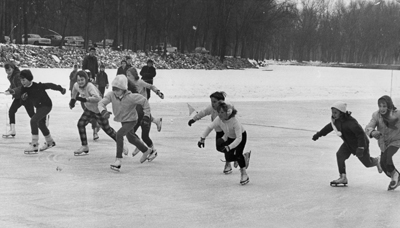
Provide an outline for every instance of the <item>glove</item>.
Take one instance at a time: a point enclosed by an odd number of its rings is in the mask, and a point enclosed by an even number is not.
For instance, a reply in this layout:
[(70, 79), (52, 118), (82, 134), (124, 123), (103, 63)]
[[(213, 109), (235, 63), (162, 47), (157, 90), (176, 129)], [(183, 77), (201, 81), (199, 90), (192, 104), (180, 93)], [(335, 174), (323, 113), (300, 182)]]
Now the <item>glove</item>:
[(108, 110), (104, 110), (101, 112), (101, 116), (102, 114), (103, 118), (108, 119), (109, 119), (109, 118), (112, 113), (107, 111)]
[(381, 138), (379, 137), (383, 135), (378, 131), (375, 130), (371, 132), (371, 137), (375, 137), (373, 138), (378, 139)]
[(62, 88), (61, 94), (64, 95), (66, 93), (66, 89), (64, 88)]
[[(15, 94), (15, 90), (11, 89), (7, 89), (9, 90), (6, 90), (6, 95), (10, 95), (10, 94), (13, 95)], [(8, 93), (9, 94), (7, 94), (7, 93)]]
[(223, 150), (222, 151), (222, 152), (227, 153), (230, 151), (230, 147), (229, 146), (225, 146)]
[(157, 90), (156, 94), (162, 99), (164, 99), (164, 94), (159, 90)]
[(87, 102), (87, 99), (82, 97), (77, 97), (76, 100), (83, 102)]
[(216, 143), (217, 147), (222, 146), (223, 146), (224, 142), (225, 143), (224, 139), (220, 138), (219, 137), (216, 141)]
[(205, 138), (201, 138), (198, 142), (198, 147), (201, 148), (203, 147), (204, 149), (205, 143)]
[(142, 120), (142, 123), (146, 126), (150, 126), (151, 124), (151, 122), (150, 117), (146, 116), (144, 116)]
[(318, 131), (317, 133), (313, 135), (312, 140), (315, 141), (319, 139), (320, 135), (320, 134)]
[(75, 106), (76, 100), (75, 99), (71, 99), (69, 103), (70, 110), (71, 108), (72, 110)]
[(21, 95), (21, 99), (24, 101), (26, 101), (28, 99), (28, 95), (29, 94), (25, 93)]
[(197, 121), (194, 120), (192, 119), (188, 121), (188, 125), (190, 126)]
[(358, 147), (356, 150), (356, 156), (359, 158), (363, 157), (364, 149), (363, 147)]
[(3, 93), (6, 95), (11, 95), (11, 94), (8, 90)]

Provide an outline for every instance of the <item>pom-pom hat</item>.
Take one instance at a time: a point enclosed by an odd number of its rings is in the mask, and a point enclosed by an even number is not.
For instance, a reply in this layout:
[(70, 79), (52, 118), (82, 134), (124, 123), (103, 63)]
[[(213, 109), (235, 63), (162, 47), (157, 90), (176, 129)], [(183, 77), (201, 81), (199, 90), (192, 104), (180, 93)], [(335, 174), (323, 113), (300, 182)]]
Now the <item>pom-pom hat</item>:
[(343, 102), (339, 101), (337, 102), (336, 102), (330, 107), (333, 108), (334, 108), (340, 111), (341, 112), (346, 113), (347, 111), (347, 104)]
[(118, 88), (122, 90), (127, 90), (128, 88), (128, 84), (127, 77), (125, 75), (119, 74), (121, 75), (117, 75), (114, 79), (111, 84), (112, 84), (112, 87), (114, 87)]

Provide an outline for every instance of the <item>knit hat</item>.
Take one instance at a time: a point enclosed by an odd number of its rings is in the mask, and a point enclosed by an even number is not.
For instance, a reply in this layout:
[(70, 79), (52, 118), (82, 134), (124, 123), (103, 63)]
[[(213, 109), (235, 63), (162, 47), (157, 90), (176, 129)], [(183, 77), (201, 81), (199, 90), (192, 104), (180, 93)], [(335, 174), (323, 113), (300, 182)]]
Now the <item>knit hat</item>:
[(33, 76), (30, 70), (22, 70), (20, 74), (20, 76), (21, 80), (23, 78), (28, 79), (26, 80), (31, 81), (33, 80)]
[(330, 107), (333, 108), (334, 108), (340, 111), (341, 112), (346, 113), (347, 111), (347, 104), (343, 102), (339, 101), (337, 102), (336, 102)]
[(128, 86), (128, 84), (127, 77), (125, 75), (121, 74), (120, 74), (118, 75), (114, 78), (114, 79), (111, 84), (112, 84), (112, 87), (114, 87), (118, 88), (122, 90), (127, 90)]

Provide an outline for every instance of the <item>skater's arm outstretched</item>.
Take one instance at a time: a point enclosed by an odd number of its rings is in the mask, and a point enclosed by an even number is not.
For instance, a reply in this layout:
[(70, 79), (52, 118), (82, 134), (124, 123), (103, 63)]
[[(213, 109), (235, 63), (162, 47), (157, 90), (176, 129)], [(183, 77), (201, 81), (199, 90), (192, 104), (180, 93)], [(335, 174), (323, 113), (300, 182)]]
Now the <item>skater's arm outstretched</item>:
[(328, 124), (318, 132), (315, 134), (314, 135), (312, 139), (315, 141), (322, 136), (326, 136), (328, 134), (333, 131), (333, 128), (330, 122), (329, 124)]
[(113, 96), (113, 92), (110, 92), (106, 94), (103, 99), (101, 99), (98, 103), (98, 108), (100, 113), (104, 112), (102, 111), (107, 111), (106, 106), (110, 103), (111, 103), (112, 99), (111, 101), (111, 96)]
[(63, 94), (65, 94), (66, 91), (67, 90), (60, 85), (57, 85), (53, 83), (39, 83), (39, 87), (41, 84), (42, 88), (46, 89), (44, 90), (49, 89), (50, 89), (54, 90), (59, 91)]
[(164, 98), (164, 95), (163, 94), (157, 87), (142, 80), (138, 80), (138, 85), (151, 90), (155, 93), (162, 99)]

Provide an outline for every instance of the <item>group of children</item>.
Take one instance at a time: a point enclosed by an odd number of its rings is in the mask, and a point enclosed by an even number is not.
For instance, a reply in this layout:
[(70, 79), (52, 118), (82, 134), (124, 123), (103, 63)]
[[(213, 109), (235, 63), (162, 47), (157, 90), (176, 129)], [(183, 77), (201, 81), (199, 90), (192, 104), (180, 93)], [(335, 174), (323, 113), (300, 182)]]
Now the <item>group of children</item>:
[[(348, 182), (346, 174), (346, 169), (345, 162), (352, 154), (357, 156), (366, 168), (377, 167), (379, 173), (383, 172), (391, 179), (388, 188), (389, 191), (396, 189), (400, 184), (400, 175), (393, 162), (393, 157), (400, 147), (400, 113), (394, 105), (392, 99), (386, 95), (378, 98), (378, 110), (372, 114), (372, 118), (364, 130), (347, 109), (347, 104), (343, 102), (335, 102), (331, 107), (332, 114), (330, 123), (329, 123), (311, 138), (315, 141), (322, 136), (325, 136), (334, 130), (337, 135), (342, 138), (343, 142), (336, 154), (339, 174), (339, 179), (331, 181), (331, 186), (346, 186)], [(369, 142), (368, 137), (377, 139), (379, 147), (381, 151), (381, 155), (375, 158), (370, 157)]]

